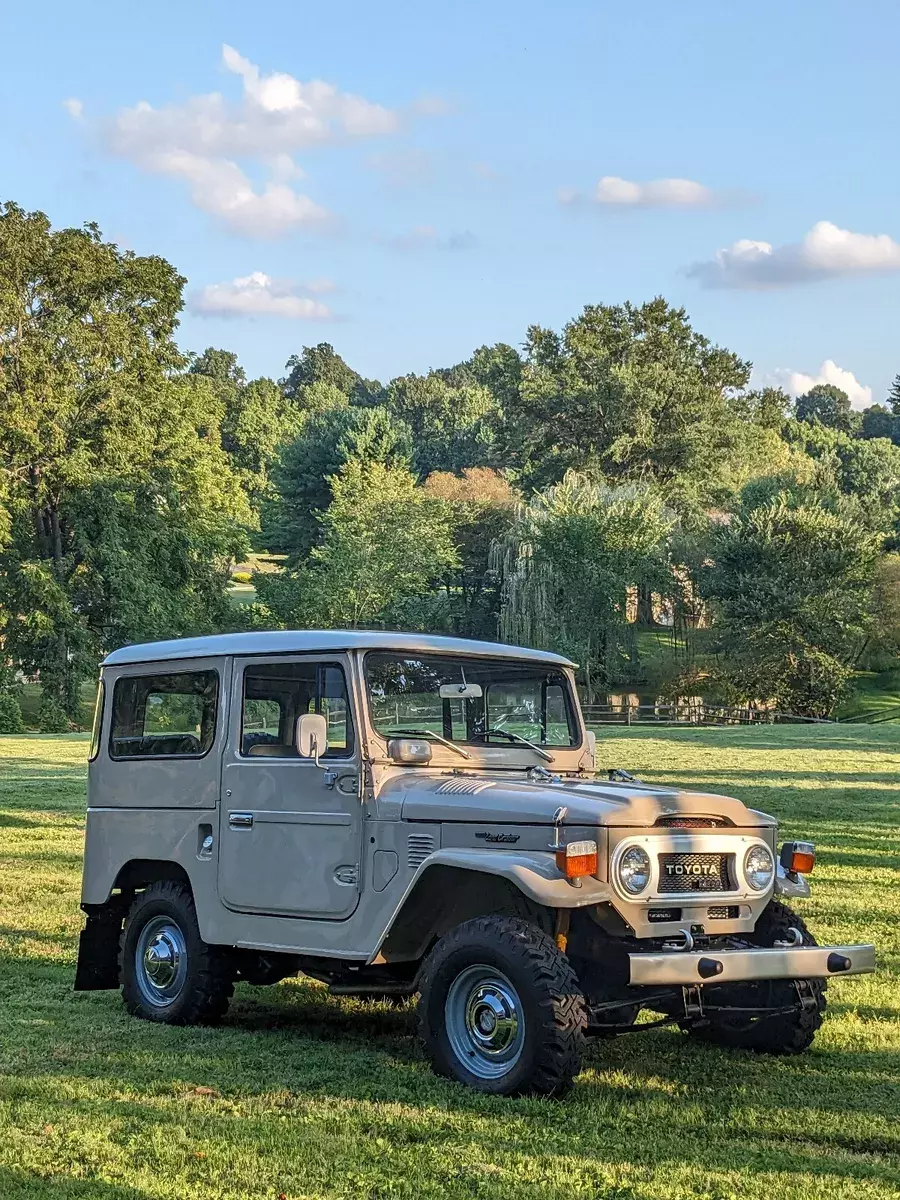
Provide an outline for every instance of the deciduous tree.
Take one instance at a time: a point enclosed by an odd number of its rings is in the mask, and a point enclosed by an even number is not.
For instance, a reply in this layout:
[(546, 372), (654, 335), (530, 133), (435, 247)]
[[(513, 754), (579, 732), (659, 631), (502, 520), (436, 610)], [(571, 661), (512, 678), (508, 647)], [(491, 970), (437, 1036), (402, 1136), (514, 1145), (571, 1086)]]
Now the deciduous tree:
[[(46, 217), (6, 203), (0, 211), (0, 460), (9, 491), (10, 536), (0, 559), (0, 605), (10, 617), (4, 635), (6, 651), (17, 668), (40, 675), (47, 713), (77, 713), (79, 679), (94, 669), (99, 652), (121, 639), (185, 631), (221, 623), (228, 558), (245, 544), (240, 528), (251, 516), (219, 441), (220, 410), (208, 389), (201, 404), (191, 379), (180, 374), (186, 364), (173, 339), (184, 280), (161, 257), (139, 257), (103, 241), (97, 226), (53, 231)], [(153, 543), (167, 548), (162, 558), (146, 552)]]

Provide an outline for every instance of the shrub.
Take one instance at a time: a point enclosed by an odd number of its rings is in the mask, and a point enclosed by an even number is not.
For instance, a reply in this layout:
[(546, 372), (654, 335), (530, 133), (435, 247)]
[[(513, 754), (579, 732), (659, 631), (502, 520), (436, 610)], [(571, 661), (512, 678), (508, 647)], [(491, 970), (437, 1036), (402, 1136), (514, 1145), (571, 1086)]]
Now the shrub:
[(17, 734), (25, 731), (25, 725), (23, 719), (19, 699), (14, 691), (7, 689), (0, 691), (0, 734)]
[(70, 732), (72, 724), (64, 709), (51, 697), (44, 696), (41, 701), (38, 720), (40, 732), (53, 734)]
[(233, 583), (244, 584), (250, 584), (252, 581), (252, 576), (250, 572), (242, 572), (236, 572), (232, 574), (231, 579)]

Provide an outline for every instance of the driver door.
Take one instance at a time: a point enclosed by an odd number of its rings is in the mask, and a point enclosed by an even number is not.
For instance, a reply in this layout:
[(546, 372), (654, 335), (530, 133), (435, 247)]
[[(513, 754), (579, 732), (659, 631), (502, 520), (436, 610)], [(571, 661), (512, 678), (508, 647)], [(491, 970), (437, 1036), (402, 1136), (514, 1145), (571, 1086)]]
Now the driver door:
[[(348, 691), (349, 663), (343, 655), (314, 658), (300, 655), (284, 658), (235, 659), (232, 681), (231, 730), (223, 767), (218, 886), (222, 902), (236, 911), (339, 920), (349, 915), (358, 904), (362, 829), (358, 750)], [(294, 741), (297, 718), (307, 711), (325, 715), (329, 741), (317, 767), (312, 760), (299, 757)]]

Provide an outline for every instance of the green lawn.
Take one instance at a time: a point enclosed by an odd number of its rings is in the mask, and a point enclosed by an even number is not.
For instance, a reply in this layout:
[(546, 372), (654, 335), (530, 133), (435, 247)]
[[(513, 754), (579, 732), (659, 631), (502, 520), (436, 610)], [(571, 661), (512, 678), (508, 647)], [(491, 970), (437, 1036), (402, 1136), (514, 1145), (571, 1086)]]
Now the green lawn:
[(889, 716), (900, 723), (900, 668), (879, 673), (871, 672), (857, 672), (854, 678), (854, 693), (838, 711), (837, 715), (842, 720), (851, 717), (858, 718), (885, 717)]
[(415, 1041), (413, 1010), (330, 998), (316, 983), (289, 981), (268, 990), (241, 985), (225, 1026), (215, 1030), (167, 1029), (128, 1019), (115, 993), (72, 994), (82, 838), (86, 737), (0, 738), (0, 1192), (1, 1200), (163, 1200), (440, 1197), (613, 1198), (617, 1200), (766, 1200), (898, 1196), (900, 1180), (900, 733), (895, 726), (600, 730), (602, 762), (658, 778), (722, 790), (783, 816), (786, 834), (813, 836), (821, 857), (804, 913), (820, 938), (877, 941), (882, 956), (879, 975), (831, 984), (828, 1017), (812, 1052), (796, 1060), (767, 1059), (696, 1045), (668, 1029), (592, 1046), (572, 1097), (563, 1102), (487, 1099), (431, 1076)]

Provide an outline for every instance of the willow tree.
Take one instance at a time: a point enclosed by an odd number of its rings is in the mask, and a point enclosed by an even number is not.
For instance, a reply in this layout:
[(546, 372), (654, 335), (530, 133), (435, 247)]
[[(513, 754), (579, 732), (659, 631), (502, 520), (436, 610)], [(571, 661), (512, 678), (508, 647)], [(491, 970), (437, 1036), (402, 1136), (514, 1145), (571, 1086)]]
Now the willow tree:
[(629, 593), (642, 587), (667, 595), (672, 585), (666, 545), (677, 521), (656, 487), (642, 484), (609, 485), (569, 472), (560, 483), (537, 494), (520, 507), (508, 534), (493, 545), (492, 566), (502, 580), (500, 631), (503, 640), (563, 650), (580, 663), (589, 700), (596, 689), (632, 672), (636, 654), (635, 639), (628, 620)]

